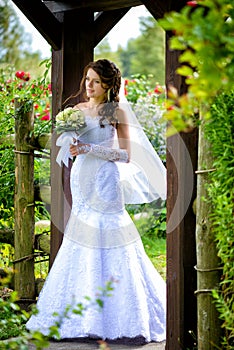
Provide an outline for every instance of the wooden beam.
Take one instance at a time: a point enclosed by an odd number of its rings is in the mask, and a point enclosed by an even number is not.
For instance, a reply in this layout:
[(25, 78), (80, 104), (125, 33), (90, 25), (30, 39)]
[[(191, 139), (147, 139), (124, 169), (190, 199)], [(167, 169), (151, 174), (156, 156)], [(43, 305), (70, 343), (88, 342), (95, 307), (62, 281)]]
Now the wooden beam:
[(40, 33), (47, 41), (51, 45), (53, 49), (60, 49), (62, 41), (62, 24), (58, 20), (45, 5), (42, 1), (38, 0), (12, 0), (15, 4), (22, 12)]
[(156, 20), (163, 17), (165, 14), (166, 13), (172, 11), (179, 11), (182, 7), (186, 5), (187, 0), (161, 1), (149, 0), (142, 0), (141, 2), (148, 10)]
[(96, 17), (95, 15), (94, 30), (95, 35), (94, 40), (94, 46), (97, 46), (98, 44), (108, 33), (122, 18), (130, 9), (131, 8), (123, 8), (125, 9), (111, 10), (113, 11), (100, 12)]
[(142, 2), (138, 0), (127, 0), (129, 1), (121, 0), (117, 0), (113, 1), (107, 0), (103, 1), (91, 0), (82, 1), (77, 0), (73, 1), (44, 1), (44, 3), (50, 10), (50, 11), (54, 13), (59, 12), (63, 12), (80, 9), (88, 9), (93, 11), (94, 12), (105, 11), (109, 11), (123, 8), (137, 6), (142, 5)]

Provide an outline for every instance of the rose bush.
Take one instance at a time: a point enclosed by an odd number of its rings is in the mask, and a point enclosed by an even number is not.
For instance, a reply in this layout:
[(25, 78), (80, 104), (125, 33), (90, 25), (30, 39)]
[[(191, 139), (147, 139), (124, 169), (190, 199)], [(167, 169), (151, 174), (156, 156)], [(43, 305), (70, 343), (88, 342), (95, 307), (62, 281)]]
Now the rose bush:
[[(30, 73), (22, 71), (15, 72), (14, 66), (5, 67), (0, 70), (0, 121), (1, 125), (0, 138), (1, 142), (0, 147), (1, 164), (0, 165), (0, 179), (1, 185), (0, 200), (1, 204), (0, 211), (0, 228), (13, 228), (14, 226), (13, 220), (14, 216), (14, 185), (15, 181), (14, 152), (15, 104), (14, 105), (15, 99), (33, 102), (34, 106), (34, 133), (37, 135), (50, 132), (51, 128), (50, 111), (51, 86), (48, 81), (47, 76), (50, 64), (48, 61), (44, 61), (46, 67), (44, 76), (37, 79), (31, 80)], [(35, 168), (41, 168), (38, 164), (42, 160), (35, 158)], [(37, 172), (35, 172), (35, 177), (37, 177)], [(25, 101), (25, 106), (28, 104)]]

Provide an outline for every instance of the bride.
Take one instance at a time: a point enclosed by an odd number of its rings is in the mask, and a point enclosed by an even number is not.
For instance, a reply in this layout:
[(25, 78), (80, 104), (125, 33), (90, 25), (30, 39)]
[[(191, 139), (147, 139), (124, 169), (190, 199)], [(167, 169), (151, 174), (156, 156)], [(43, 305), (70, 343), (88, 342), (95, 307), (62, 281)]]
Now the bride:
[[(166, 289), (164, 280), (156, 270), (145, 252), (138, 232), (125, 207), (125, 203), (137, 203), (150, 202), (160, 197), (165, 199), (166, 194), (165, 168), (137, 122), (129, 113), (129, 106), (118, 101), (121, 82), (121, 74), (115, 64), (105, 59), (101, 59), (86, 65), (78, 94), (84, 101), (73, 107), (84, 113), (86, 125), (79, 136), (72, 132), (66, 132), (59, 137), (58, 142), (62, 152), (56, 161), (67, 163), (67, 157), (75, 159), (72, 166), (70, 183), (72, 196), (72, 208), (70, 217), (64, 233), (63, 241), (37, 302), (38, 313), (31, 316), (26, 325), (27, 330), (38, 330), (45, 335), (49, 334), (49, 329), (64, 313), (67, 306), (81, 303), (85, 306), (82, 315), (69, 311), (60, 324), (59, 331), (61, 339), (87, 337), (96, 339), (113, 340), (127, 338), (132, 340), (141, 337), (146, 342), (165, 340), (166, 308)], [(110, 281), (113, 286), (112, 296), (103, 295), (103, 305), (99, 309), (90, 302), (99, 299), (100, 290), (103, 291)]]

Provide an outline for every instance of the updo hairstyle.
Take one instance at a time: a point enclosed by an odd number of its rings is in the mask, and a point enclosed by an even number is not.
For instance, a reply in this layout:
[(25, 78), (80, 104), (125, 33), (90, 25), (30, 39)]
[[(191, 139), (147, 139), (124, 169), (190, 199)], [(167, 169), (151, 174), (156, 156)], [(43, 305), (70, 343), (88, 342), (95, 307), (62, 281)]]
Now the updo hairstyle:
[(99, 110), (99, 115), (101, 116), (100, 121), (100, 126), (104, 127), (103, 121), (106, 120), (113, 125), (117, 125), (118, 121), (116, 117), (116, 110), (119, 105), (119, 93), (121, 82), (121, 75), (120, 71), (113, 62), (106, 59), (100, 59), (90, 63), (85, 67), (81, 83), (79, 92), (87, 102), (88, 101), (87, 94), (86, 96), (85, 82), (88, 70), (91, 68), (98, 74), (101, 80), (101, 85), (106, 91), (104, 102), (103, 106)]

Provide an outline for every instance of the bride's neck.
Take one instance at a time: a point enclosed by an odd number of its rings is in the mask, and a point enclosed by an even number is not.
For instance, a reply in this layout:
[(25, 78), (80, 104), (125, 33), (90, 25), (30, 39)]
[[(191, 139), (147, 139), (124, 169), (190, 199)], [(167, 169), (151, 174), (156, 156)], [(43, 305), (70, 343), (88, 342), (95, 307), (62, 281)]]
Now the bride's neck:
[(99, 99), (90, 99), (88, 103), (89, 109), (96, 109), (103, 103), (103, 99), (97, 100)]

